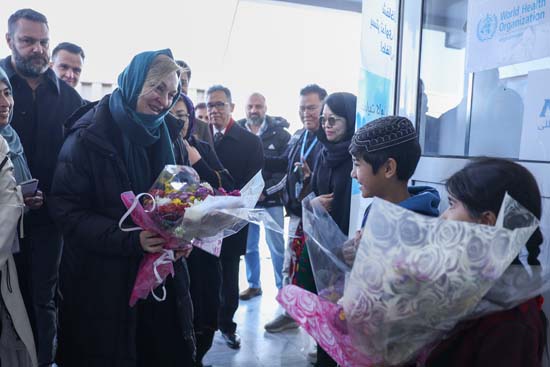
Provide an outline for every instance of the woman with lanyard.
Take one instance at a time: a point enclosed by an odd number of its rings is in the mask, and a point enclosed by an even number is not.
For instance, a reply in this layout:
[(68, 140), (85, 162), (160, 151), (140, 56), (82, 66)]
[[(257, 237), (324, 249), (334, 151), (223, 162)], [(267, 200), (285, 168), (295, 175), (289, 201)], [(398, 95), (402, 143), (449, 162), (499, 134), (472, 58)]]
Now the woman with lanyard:
[(130, 308), (129, 299), (143, 254), (161, 252), (164, 241), (158, 234), (149, 231), (123, 232), (119, 227), (119, 221), (126, 210), (120, 198), (120, 193), (131, 190), (136, 193), (147, 192), (166, 164), (175, 164), (170, 132), (177, 120), (168, 114), (178, 98), (180, 90), (177, 72), (181, 70), (174, 61), (170, 50), (140, 52), (118, 77), (118, 89), (98, 102), (82, 107), (68, 124), (68, 134), (60, 153), (52, 187), (52, 212), (64, 235), (64, 249), (60, 271), (60, 284), (63, 297), (60, 307), (60, 323), (58, 363), (63, 366), (123, 366), (127, 367), (154, 366), (192, 366), (195, 347), (192, 320), (192, 308), (186, 264), (181, 258), (185, 253), (176, 251), (174, 262), (174, 276), (166, 279), (166, 299), (159, 303), (150, 296)]
[[(317, 136), (323, 148), (317, 158), (311, 178), (313, 191), (316, 195), (317, 199), (329, 213), (342, 232), (347, 235), (349, 231), (349, 221), (352, 179), (350, 175), (352, 168), (352, 158), (348, 151), (355, 128), (356, 104), (356, 96), (350, 93), (341, 92), (329, 95), (325, 101), (320, 119), (321, 127), (317, 132)], [(303, 249), (297, 265), (297, 275), (298, 285), (302, 284), (305, 289), (316, 292), (314, 279), (306, 247), (302, 245)], [(323, 367), (336, 366), (336, 362), (318, 346), (316, 366)]]

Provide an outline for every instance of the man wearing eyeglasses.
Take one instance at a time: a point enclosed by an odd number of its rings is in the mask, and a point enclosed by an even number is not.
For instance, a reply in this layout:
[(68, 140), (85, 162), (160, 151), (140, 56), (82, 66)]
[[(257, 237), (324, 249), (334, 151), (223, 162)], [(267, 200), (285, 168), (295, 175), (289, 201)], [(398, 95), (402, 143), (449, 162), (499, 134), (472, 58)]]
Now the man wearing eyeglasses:
[[(245, 106), (246, 118), (238, 121), (239, 125), (261, 138), (264, 151), (264, 157), (278, 157), (286, 151), (290, 135), (286, 130), (290, 125), (283, 117), (275, 117), (267, 115), (267, 107), (265, 97), (259, 93), (254, 93), (249, 97)], [(268, 211), (271, 216), (280, 226), (284, 228), (284, 213), (282, 199), (282, 191), (284, 187), (283, 179), (286, 169), (272, 170), (264, 168), (262, 172), (265, 183), (265, 187), (257, 206)], [(248, 300), (262, 294), (260, 279), (260, 262), (259, 251), (260, 227), (256, 224), (250, 224), (249, 229), (246, 256), (245, 255), (247, 277), (249, 288), (240, 293), (240, 300)], [(276, 287), (282, 289), (282, 270), (284, 258), (284, 239), (283, 234), (266, 228), (265, 233), (266, 240), (271, 256), (274, 271)]]
[[(286, 210), (290, 217), (289, 228), (290, 236), (294, 235), (302, 217), (301, 200), (311, 192), (309, 177), (322, 145), (318, 144), (316, 133), (320, 126), (319, 122), (323, 101), (327, 95), (327, 91), (314, 83), (303, 88), (300, 92), (300, 99), (299, 114), (304, 127), (296, 132), (292, 137), (284, 154), (278, 157), (266, 157), (265, 168), (274, 170), (283, 169), (286, 173), (286, 181), (283, 193), (283, 200)], [(297, 328), (298, 324), (289, 316), (284, 313), (265, 325), (266, 331), (273, 333), (280, 332), (286, 329)], [(289, 236), (285, 250), (283, 270), (284, 284), (290, 284), (289, 276), (291, 253), (289, 248), (293, 238)]]
[[(237, 189), (241, 189), (257, 172), (263, 168), (264, 156), (261, 140), (254, 134), (237, 125), (232, 117), (234, 106), (229, 89), (220, 85), (216, 85), (209, 88), (207, 92), (206, 104), (214, 139), (215, 150), (222, 164), (230, 173), (234, 180)], [(239, 299), (239, 263), (241, 254), (245, 256), (248, 232), (248, 225), (239, 232), (223, 240), (220, 258), (222, 269), (221, 304), (219, 312), (219, 328), (225, 341), (229, 347), (235, 349), (240, 348), (240, 338), (236, 332), (237, 324), (233, 321), (233, 317), (238, 307)]]

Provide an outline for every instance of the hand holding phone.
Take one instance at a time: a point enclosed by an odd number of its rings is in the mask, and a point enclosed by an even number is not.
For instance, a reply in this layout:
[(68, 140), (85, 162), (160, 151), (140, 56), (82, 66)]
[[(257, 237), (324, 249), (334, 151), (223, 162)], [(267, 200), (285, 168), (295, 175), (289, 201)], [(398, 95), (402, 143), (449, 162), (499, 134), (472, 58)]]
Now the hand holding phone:
[(20, 184), (23, 197), (34, 196), (35, 196), (36, 193), (38, 188), (38, 179), (31, 179), (20, 183)]
[(43, 194), (38, 188), (38, 179), (31, 179), (20, 184), (22, 193), (24, 200), (26, 206), (33, 210), (38, 209), (43, 205)]

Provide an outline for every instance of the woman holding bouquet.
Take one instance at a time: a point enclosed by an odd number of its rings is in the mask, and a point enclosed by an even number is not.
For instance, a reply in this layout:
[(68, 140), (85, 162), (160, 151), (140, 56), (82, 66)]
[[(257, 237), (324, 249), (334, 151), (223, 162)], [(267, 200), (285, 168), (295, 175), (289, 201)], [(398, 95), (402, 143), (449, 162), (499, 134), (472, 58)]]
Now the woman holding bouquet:
[[(351, 182), (352, 158), (348, 151), (355, 128), (356, 102), (356, 96), (350, 93), (341, 92), (329, 95), (325, 101), (320, 118), (321, 127), (317, 132), (317, 136), (323, 147), (317, 159), (311, 179), (312, 188), (318, 200), (329, 213), (343, 233), (347, 235), (349, 228), (349, 217), (351, 194)], [(316, 291), (309, 256), (304, 243), (303, 248), (297, 262), (296, 283), (307, 290)], [(328, 354), (318, 347), (317, 354), (317, 367), (336, 366), (336, 362), (332, 360)], [(309, 176), (311, 172), (304, 171), (305, 178)]]
[[(220, 306), (220, 290), (222, 273), (219, 258), (200, 249), (196, 248), (189, 256), (187, 260), (191, 282), (191, 294), (194, 312), (194, 327), (197, 344), (196, 366), (202, 366), (202, 359), (211, 347), (215, 332), (218, 328), (218, 310)], [(234, 182), (228, 170), (223, 167), (215, 151), (207, 142), (196, 139), (192, 134), (195, 120), (193, 103), (187, 96), (182, 93), (179, 99), (172, 109), (172, 114), (185, 124), (179, 136), (174, 142), (174, 150), (177, 164), (190, 165), (197, 171), (202, 181), (206, 181), (215, 189), (222, 187), (229, 192), (235, 188)]]
[[(59, 347), (57, 359), (60, 366), (192, 366), (195, 346), (192, 323), (192, 308), (189, 292), (189, 282), (185, 261), (174, 262), (175, 276), (166, 280), (166, 300), (158, 303), (150, 297), (131, 308), (128, 303), (140, 262), (144, 254), (161, 252), (164, 240), (156, 234), (147, 231), (135, 232), (122, 232), (117, 223), (126, 210), (120, 198), (121, 193), (129, 190), (139, 193), (147, 191), (166, 164), (175, 164), (170, 131), (179, 132), (175, 119), (166, 118), (179, 96), (178, 67), (174, 61), (170, 49), (137, 54), (118, 78), (118, 89), (98, 102), (87, 105), (77, 112), (67, 124), (67, 137), (61, 151), (54, 177), (51, 202), (53, 214), (64, 233), (64, 249), (60, 271), (61, 293)], [(177, 260), (182, 256), (181, 252), (176, 254)]]

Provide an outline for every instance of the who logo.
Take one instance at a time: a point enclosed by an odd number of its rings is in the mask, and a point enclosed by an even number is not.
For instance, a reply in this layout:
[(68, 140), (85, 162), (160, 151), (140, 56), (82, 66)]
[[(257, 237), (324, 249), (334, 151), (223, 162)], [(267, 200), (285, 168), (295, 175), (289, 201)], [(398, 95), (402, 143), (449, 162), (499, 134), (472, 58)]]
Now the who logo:
[(498, 22), (496, 14), (488, 14), (479, 20), (477, 27), (477, 38), (482, 42), (487, 41), (493, 38), (496, 32), (497, 28), (497, 24)]

